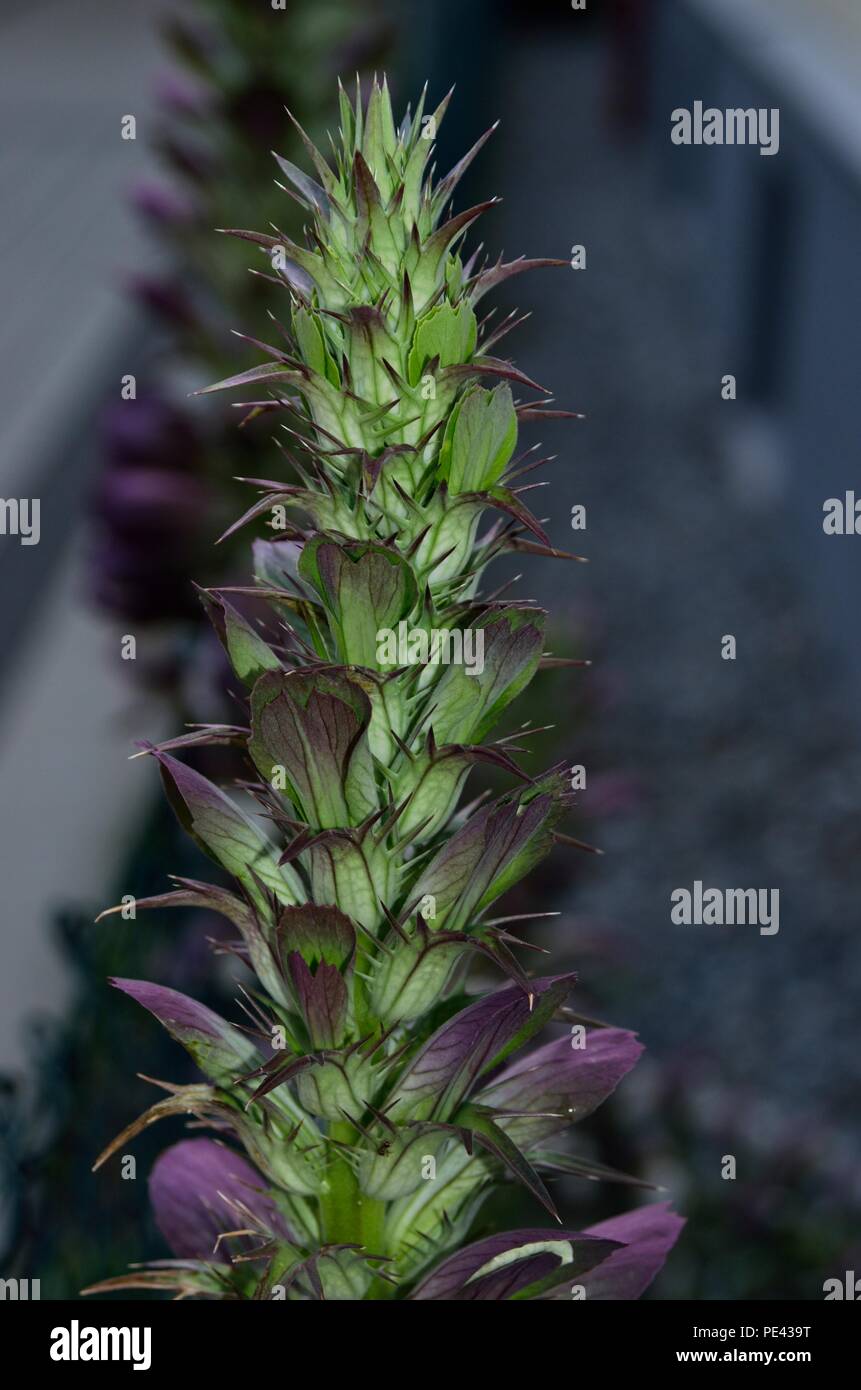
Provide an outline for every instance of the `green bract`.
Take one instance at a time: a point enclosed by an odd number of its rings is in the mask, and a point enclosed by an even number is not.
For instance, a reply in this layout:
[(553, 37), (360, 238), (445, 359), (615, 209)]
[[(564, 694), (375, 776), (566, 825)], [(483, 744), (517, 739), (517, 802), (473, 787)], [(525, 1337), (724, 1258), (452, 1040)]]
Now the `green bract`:
[[(332, 168), (307, 141), (315, 179), (279, 160), (309, 218), (304, 247), (279, 234), (237, 233), (262, 247), (278, 289), (273, 317), (284, 346), (266, 348), (268, 360), (219, 385), (251, 389), (248, 408), (285, 410), (291, 482), (266, 484), (243, 521), (268, 521), (276, 538), (255, 543), (256, 588), (205, 598), (248, 700), (247, 726), (207, 728), (154, 750), (183, 825), (238, 884), (235, 892), (189, 881), (141, 906), (209, 906), (233, 921), (256, 979), (250, 1028), (241, 1033), (189, 1000), (141, 982), (115, 982), (151, 1010), (191, 1052), (212, 1084), (176, 1088), (104, 1154), (161, 1114), (191, 1113), (246, 1149), (256, 1184), (230, 1147), (195, 1138), (167, 1150), (152, 1178), (155, 1215), (181, 1263), (111, 1283), (172, 1287), (204, 1297), (477, 1298), (570, 1297), (574, 1281), (604, 1297), (635, 1297), (654, 1275), (680, 1224), (663, 1206), (636, 1211), (606, 1234), (532, 1230), (495, 1236), (459, 1251), (493, 1185), (512, 1177), (555, 1217), (542, 1174), (561, 1171), (607, 1177), (607, 1171), (547, 1148), (547, 1141), (603, 1101), (642, 1050), (632, 1034), (614, 1028), (576, 1029), (519, 1060), (512, 1055), (560, 1014), (575, 980), (571, 975), (533, 979), (523, 971), (492, 905), (552, 847), (570, 795), (564, 768), (529, 780), (500, 743), (482, 742), (541, 665), (543, 614), (532, 604), (485, 597), (480, 587), (483, 569), (502, 550), (523, 548), (555, 555), (514, 483), (518, 417), (541, 415), (541, 406), (517, 404), (510, 385), (535, 385), (490, 351), (499, 336), (479, 326), (474, 307), (493, 284), (538, 261), (479, 267), (460, 256), (463, 234), (489, 203), (445, 219), (448, 199), (482, 141), (436, 186), (425, 172), (444, 107), (394, 124), (387, 88), (374, 84), (366, 109), (341, 97), (341, 134)], [(209, 740), (235, 744), (246, 757), (244, 806), (183, 765), (169, 750)], [(513, 789), (469, 814), (458, 805), (474, 763), (488, 762), (509, 772)], [(481, 998), (464, 993), (466, 970), (478, 951), (510, 980)], [(216, 1232), (246, 1232), (212, 1244)]]

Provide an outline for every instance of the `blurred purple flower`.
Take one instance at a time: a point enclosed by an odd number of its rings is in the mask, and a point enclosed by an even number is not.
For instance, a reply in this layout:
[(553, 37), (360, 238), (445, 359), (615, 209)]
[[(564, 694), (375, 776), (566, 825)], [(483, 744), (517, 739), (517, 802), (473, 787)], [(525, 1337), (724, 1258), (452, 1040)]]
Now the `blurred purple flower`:
[(115, 466), (149, 466), (167, 469), (183, 469), (190, 473), (195, 471), (201, 459), (201, 446), (194, 427), (182, 409), (163, 397), (151, 394), (111, 405), (103, 416), (102, 431), (108, 462)]
[(153, 395), (112, 405), (104, 419), (105, 465), (98, 480), (91, 507), (96, 524), (90, 564), (91, 587), (97, 602), (109, 612), (142, 621), (197, 616), (199, 608), (190, 580), (198, 560), (209, 498), (201, 466), (201, 445), (184, 412), (170, 402)]
[(165, 71), (157, 76), (155, 84), (155, 96), (160, 112), (167, 112), (174, 116), (185, 117), (203, 117), (212, 111), (212, 100), (208, 90), (205, 86), (188, 75), (172, 69)]
[(126, 282), (129, 293), (159, 320), (174, 328), (188, 329), (198, 327), (199, 316), (184, 284), (180, 279), (142, 273), (130, 276)]
[(172, 228), (190, 224), (194, 221), (197, 213), (196, 205), (189, 197), (164, 181), (142, 180), (131, 191), (130, 200), (137, 212), (151, 223), (161, 228)]

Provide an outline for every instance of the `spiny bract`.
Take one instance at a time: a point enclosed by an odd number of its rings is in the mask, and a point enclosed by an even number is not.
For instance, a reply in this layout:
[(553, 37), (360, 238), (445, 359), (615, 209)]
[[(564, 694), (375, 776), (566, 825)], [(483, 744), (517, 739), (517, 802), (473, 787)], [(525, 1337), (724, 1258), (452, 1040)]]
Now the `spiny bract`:
[[(484, 596), (477, 587), (487, 563), (506, 549), (557, 555), (515, 485), (518, 421), (547, 415), (548, 398), (518, 405), (510, 387), (536, 385), (491, 352), (513, 319), (493, 331), (476, 319), (478, 302), (497, 283), (543, 260), (480, 265), (459, 255), (463, 234), (489, 203), (442, 220), (457, 183), (486, 137), (436, 185), (426, 165), (446, 103), (394, 125), (387, 86), (374, 83), (366, 108), (341, 94), (341, 131), (333, 168), (304, 137), (316, 179), (280, 158), (280, 168), (310, 217), (306, 246), (279, 234), (233, 233), (258, 244), (292, 314), (282, 348), (251, 341), (269, 360), (219, 385), (267, 388), (248, 409), (288, 411), (286, 456), (297, 482), (268, 484), (240, 524), (267, 515), (280, 537), (254, 542), (254, 589), (208, 591), (203, 599), (248, 696), (248, 726), (207, 727), (155, 748), (169, 797), (188, 833), (236, 881), (236, 890), (189, 881), (137, 906), (202, 906), (226, 915), (242, 938), (236, 949), (255, 973), (242, 1029), (174, 991), (138, 981), (113, 981), (154, 1014), (191, 1053), (209, 1083), (176, 1087), (109, 1146), (100, 1163), (154, 1119), (187, 1113), (231, 1140), (183, 1140), (160, 1157), (150, 1180), (156, 1217), (177, 1258), (97, 1287), (147, 1287), (212, 1298), (377, 1299), (632, 1298), (642, 1292), (661, 1265), (682, 1224), (663, 1204), (646, 1206), (590, 1230), (526, 1229), (463, 1244), (494, 1184), (513, 1177), (556, 1217), (542, 1173), (621, 1177), (549, 1146), (555, 1136), (603, 1102), (642, 1051), (633, 1034), (615, 1028), (578, 1028), (515, 1061), (511, 1055), (563, 1010), (575, 977), (530, 978), (511, 951), (515, 940), (489, 909), (552, 846), (570, 795), (563, 767), (532, 781), (520, 773), (505, 740), (482, 742), (541, 664), (543, 613), (533, 605)], [(236, 744), (251, 765), (240, 803), (171, 755), (173, 749), (207, 742)], [(517, 789), (473, 808), (458, 809), (464, 782), (476, 761), (505, 768)], [(463, 992), (463, 976), (476, 951), (507, 973), (510, 983), (480, 998)], [(272, 609), (268, 626), (247, 616), (253, 595)], [(450, 658), (467, 647), (478, 657), (469, 667)]]

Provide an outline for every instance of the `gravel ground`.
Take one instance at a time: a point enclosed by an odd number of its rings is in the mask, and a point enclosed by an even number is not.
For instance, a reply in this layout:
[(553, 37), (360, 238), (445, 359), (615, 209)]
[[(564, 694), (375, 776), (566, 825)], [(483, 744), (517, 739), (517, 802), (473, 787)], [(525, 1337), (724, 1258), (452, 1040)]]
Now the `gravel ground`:
[[(553, 387), (561, 405), (587, 412), (587, 421), (542, 429), (545, 444), (561, 455), (542, 500), (556, 544), (572, 546), (568, 516), (573, 503), (586, 503), (589, 529), (575, 539), (592, 564), (530, 571), (529, 591), (557, 610), (575, 601), (599, 620), (603, 678), (614, 691), (599, 731), (615, 766), (626, 768), (641, 786), (637, 811), (601, 827), (606, 857), (588, 868), (566, 930), (576, 964), (578, 916), (601, 921), (625, 957), (625, 984), (611, 1001), (615, 1020), (638, 1029), (657, 1058), (702, 1052), (728, 1083), (744, 1083), (785, 1109), (848, 1119), (861, 1068), (853, 1038), (861, 970), (857, 915), (861, 834), (857, 792), (861, 770), (854, 688), (824, 638), (787, 517), (779, 507), (746, 509), (730, 484), (719, 443), (721, 367), (704, 301), (708, 263), (680, 212), (659, 207), (643, 154), (614, 142), (603, 122), (599, 50), (553, 38), (513, 48), (501, 90), (495, 185), (506, 196), (487, 239), (510, 255), (566, 255), (573, 242), (587, 246), (587, 271), (542, 271), (515, 283), (518, 302), (535, 314), (510, 348), (526, 371)], [(780, 931), (762, 936), (756, 926), (676, 926), (670, 922), (670, 892), (700, 879), (707, 886), (780, 890)], [(721, 659), (721, 637), (737, 637), (737, 660)]]

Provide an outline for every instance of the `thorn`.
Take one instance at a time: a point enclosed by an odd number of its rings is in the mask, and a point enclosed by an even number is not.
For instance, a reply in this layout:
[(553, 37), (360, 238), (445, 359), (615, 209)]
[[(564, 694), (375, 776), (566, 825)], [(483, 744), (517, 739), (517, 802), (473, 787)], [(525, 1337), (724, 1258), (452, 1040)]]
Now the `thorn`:
[(556, 831), (553, 835), (554, 840), (559, 843), (563, 843), (595, 855), (603, 856), (605, 852), (601, 849), (562, 832)]
[(105, 918), (111, 915), (122, 911), (124, 905), (122, 904), (101, 911), (94, 920), (95, 925)]

